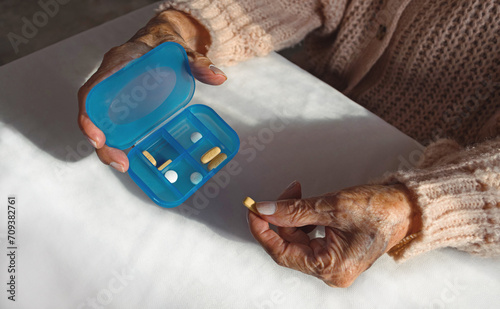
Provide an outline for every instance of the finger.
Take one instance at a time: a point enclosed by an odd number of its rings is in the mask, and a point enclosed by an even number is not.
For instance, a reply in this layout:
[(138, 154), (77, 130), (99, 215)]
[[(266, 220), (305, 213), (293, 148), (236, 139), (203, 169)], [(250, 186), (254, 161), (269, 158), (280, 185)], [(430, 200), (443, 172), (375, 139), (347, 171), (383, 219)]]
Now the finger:
[(186, 51), (191, 70), (194, 77), (201, 82), (211, 85), (219, 85), (223, 83), (228, 79), (224, 72), (215, 66), (209, 58), (193, 49), (185, 42), (183, 38), (177, 35), (168, 35), (165, 41), (175, 42), (181, 45)]
[(309, 244), (310, 240), (309, 236), (300, 229), (295, 227), (278, 227), (278, 234), (285, 240), (291, 243), (297, 243), (305, 245)]
[(124, 173), (128, 170), (129, 166), (129, 161), (125, 153), (121, 150), (104, 145), (102, 148), (95, 150), (99, 158), (104, 164), (109, 165), (119, 171)]
[[(172, 10), (162, 12), (153, 20), (150, 23), (154, 24), (159, 22), (159, 24), (151, 28), (160, 30), (162, 39), (160, 43), (168, 41), (175, 42), (183, 46), (186, 51), (189, 61), (191, 70), (195, 78), (204, 83), (212, 85), (219, 85), (225, 82), (227, 79), (226, 75), (219, 69), (206, 57), (207, 45), (210, 45), (206, 38), (210, 36), (203, 25), (189, 15), (176, 11)], [(147, 39), (148, 35), (139, 34), (143, 36), (142, 39)]]
[(301, 184), (297, 181), (294, 181), (282, 192), (278, 198), (278, 200), (295, 199), (300, 199), (302, 196), (301, 188)]
[(86, 99), (88, 94), (93, 87), (98, 83), (107, 77), (108, 75), (98, 71), (79, 89), (78, 94), (79, 109), (78, 118), (78, 124), (80, 129), (84, 135), (88, 138), (90, 143), (97, 149), (102, 148), (105, 144), (106, 138), (104, 134), (90, 119), (86, 111)]
[[(278, 227), (278, 234), (284, 239), (289, 242), (293, 242), (300, 243), (306, 245), (308, 244), (310, 240), (306, 233), (299, 229), (295, 227)], [(287, 199), (300, 199), (302, 195), (300, 182), (294, 181), (286, 188), (278, 198), (278, 200)]]
[(188, 48), (186, 48), (191, 69), (194, 77), (198, 80), (204, 83), (211, 85), (219, 85), (223, 83), (228, 79), (224, 72), (215, 66), (210, 59), (203, 55), (199, 53)]
[(251, 211), (249, 214), (249, 223), (251, 232), (254, 237), (266, 251), (279, 265), (288, 267), (305, 272), (306, 268), (305, 269), (304, 261), (308, 260), (313, 254), (313, 253), (310, 247), (306, 245), (298, 243), (291, 243), (280, 237), (277, 233), (270, 229), (269, 224)]
[(333, 209), (335, 205), (335, 197), (314, 197), (316, 198), (298, 199), (291, 199), (279, 201), (260, 202), (256, 204), (256, 208), (263, 219), (277, 226), (286, 227), (300, 227), (308, 225), (321, 225), (325, 226), (330, 225), (333, 221)]
[(86, 113), (84, 114), (78, 114), (78, 122), (80, 129), (94, 148), (98, 149), (102, 148), (105, 144), (106, 139), (104, 134), (90, 119)]
[(326, 253), (327, 253), (326, 244), (326, 242), (324, 238), (314, 238), (316, 239), (312, 239), (309, 243), (309, 245), (313, 251), (315, 256), (318, 257)]

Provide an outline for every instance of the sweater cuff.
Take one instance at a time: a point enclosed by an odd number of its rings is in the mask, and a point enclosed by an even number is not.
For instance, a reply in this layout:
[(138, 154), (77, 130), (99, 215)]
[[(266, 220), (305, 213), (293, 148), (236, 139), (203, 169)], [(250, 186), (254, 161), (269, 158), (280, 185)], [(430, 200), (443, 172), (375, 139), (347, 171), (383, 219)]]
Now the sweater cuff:
[(449, 141), (442, 141), (428, 147), (423, 157), (432, 157), (433, 166), (422, 169), (417, 169), (410, 171), (400, 171), (386, 178), (383, 184), (403, 183), (413, 195), (413, 199), (422, 214), (422, 228), (420, 232), (409, 237), (401, 245), (392, 249), (389, 253), (396, 261), (404, 261), (416, 255), (435, 249), (445, 247), (452, 247), (475, 254), (485, 256), (500, 255), (500, 144), (498, 140), (485, 143), (478, 147), (459, 151), (454, 147), (450, 147)]
[[(266, 55), (275, 49), (274, 48), (271, 35), (267, 33), (246, 13), (248, 9), (244, 9), (237, 1), (182, 0), (168, 1), (160, 5), (159, 10), (173, 9), (187, 13), (204, 25), (211, 36), (211, 43), (207, 56), (215, 65), (231, 65), (241, 61), (246, 60), (254, 56), (261, 56)], [(259, 7), (253, 8), (253, 10), (258, 11)]]

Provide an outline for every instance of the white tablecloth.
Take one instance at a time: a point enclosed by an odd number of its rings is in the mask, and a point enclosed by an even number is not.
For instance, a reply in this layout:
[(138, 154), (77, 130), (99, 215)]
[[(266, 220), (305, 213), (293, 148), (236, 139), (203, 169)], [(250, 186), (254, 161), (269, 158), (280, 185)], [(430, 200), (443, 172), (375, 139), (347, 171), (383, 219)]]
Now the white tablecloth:
[[(0, 68), (0, 260), (0, 308), (324, 308), (495, 308), (500, 302), (500, 264), (498, 259), (482, 259), (450, 249), (433, 251), (398, 266), (389, 256), (382, 257), (348, 289), (330, 288), (317, 279), (276, 265), (250, 235), (241, 201), (247, 194), (257, 200), (274, 199), (287, 184), (296, 179), (302, 181), (305, 197), (366, 182), (398, 167), (411, 166), (418, 157), (421, 147), (411, 139), (333, 89), (276, 54), (252, 60), (224, 70), (230, 78), (224, 86), (214, 87), (199, 84), (192, 103), (211, 105), (237, 132), (242, 142), (240, 153), (234, 158), (237, 168), (223, 170), (183, 205), (175, 209), (164, 209), (155, 205), (129, 178), (101, 164), (79, 131), (76, 123), (77, 109), (76, 91), (98, 65), (104, 52), (128, 38), (154, 14), (150, 6), (88, 31), (4, 66)], [(7, 199), (11, 194), (17, 196), (17, 219), (16, 302), (7, 300)]]

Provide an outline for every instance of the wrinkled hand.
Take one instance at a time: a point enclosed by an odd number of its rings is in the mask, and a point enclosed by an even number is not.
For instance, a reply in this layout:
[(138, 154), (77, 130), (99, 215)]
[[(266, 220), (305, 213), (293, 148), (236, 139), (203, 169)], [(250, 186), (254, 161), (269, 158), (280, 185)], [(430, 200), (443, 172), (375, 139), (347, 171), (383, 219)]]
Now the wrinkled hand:
[(85, 106), (86, 98), (91, 89), (100, 82), (119, 70), (132, 60), (140, 57), (162, 43), (169, 41), (178, 43), (186, 49), (192, 72), (195, 78), (202, 82), (213, 85), (222, 84), (227, 78), (221, 70), (215, 67), (205, 55), (210, 44), (210, 36), (204, 27), (188, 15), (177, 11), (169, 10), (158, 14), (143, 28), (138, 31), (129, 41), (122, 45), (113, 48), (105, 54), (100, 67), (80, 89), (78, 93), (79, 107), (78, 123), (80, 128), (95, 148), (98, 156), (103, 163), (111, 166), (121, 172), (127, 172), (129, 165), (128, 158), (123, 151), (105, 145), (106, 138), (104, 134), (88, 117)]
[[(256, 204), (260, 217), (249, 211), (249, 223), (252, 234), (268, 253), (279, 265), (291, 268), (319, 278), (330, 286), (343, 287), (350, 286), (359, 275), (373, 264), (375, 260), (388, 251), (407, 235), (416, 232), (419, 227), (419, 214), (415, 211), (406, 189), (403, 185), (383, 186), (371, 185), (348, 188), (336, 193), (331, 193), (318, 197), (301, 199), (301, 185), (295, 181), (275, 202), (261, 202)], [(325, 237), (310, 239), (305, 229), (312, 230), (310, 225), (317, 226), (325, 226)], [(278, 226), (278, 233), (270, 229), (269, 223)]]

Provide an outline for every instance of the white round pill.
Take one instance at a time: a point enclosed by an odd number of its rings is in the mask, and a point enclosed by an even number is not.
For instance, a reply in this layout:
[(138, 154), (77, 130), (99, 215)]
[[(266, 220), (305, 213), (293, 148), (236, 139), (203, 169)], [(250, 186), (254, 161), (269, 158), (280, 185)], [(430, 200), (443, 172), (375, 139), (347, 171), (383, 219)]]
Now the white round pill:
[(202, 137), (203, 137), (201, 133), (197, 132), (195, 132), (191, 134), (191, 141), (194, 143), (198, 142)]
[(196, 172), (195, 172), (191, 174), (190, 179), (193, 184), (196, 185), (202, 181), (203, 177), (200, 173)]
[(175, 171), (171, 170), (170, 170), (165, 173), (165, 178), (171, 183), (175, 183), (178, 179), (178, 175)]

